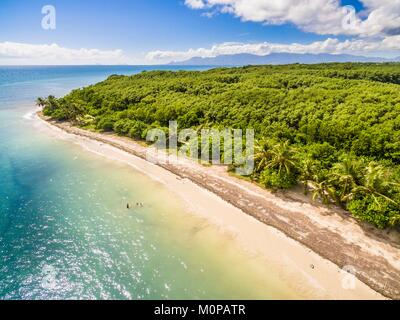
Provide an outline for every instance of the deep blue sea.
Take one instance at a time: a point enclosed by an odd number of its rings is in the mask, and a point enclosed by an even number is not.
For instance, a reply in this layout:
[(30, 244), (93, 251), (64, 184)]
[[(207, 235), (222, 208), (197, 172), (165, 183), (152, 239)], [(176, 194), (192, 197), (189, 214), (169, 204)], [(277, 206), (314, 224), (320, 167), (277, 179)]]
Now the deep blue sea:
[[(181, 69), (182, 67), (115, 66), (61, 67), (0, 67), (0, 299), (195, 299), (290, 298), (295, 297), (254, 259), (249, 259), (232, 242), (202, 220), (188, 213), (182, 203), (163, 186), (129, 167), (98, 156), (69, 141), (58, 139), (38, 129), (32, 116), (35, 99), (40, 96), (61, 96), (73, 89), (98, 82), (113, 74), (134, 74), (143, 70), (164, 69)], [(145, 207), (127, 213), (126, 201), (138, 201), (146, 203)], [(203, 68), (192, 67), (191, 71)]]

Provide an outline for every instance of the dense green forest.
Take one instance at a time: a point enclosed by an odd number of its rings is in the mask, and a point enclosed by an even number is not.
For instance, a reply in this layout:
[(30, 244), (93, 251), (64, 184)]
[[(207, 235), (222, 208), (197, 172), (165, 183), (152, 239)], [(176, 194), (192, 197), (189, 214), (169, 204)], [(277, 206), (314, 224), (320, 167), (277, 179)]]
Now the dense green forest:
[(221, 128), (255, 129), (257, 142), (255, 157), (256, 169), (250, 178), (270, 189), (287, 189), (302, 183), (305, 190), (328, 204), (334, 202), (346, 209), (356, 217), (382, 228), (400, 225), (400, 64), (350, 64), (337, 64), (270, 66), (253, 66), (234, 68), (222, 68), (201, 72), (173, 72), (163, 71), (145, 72), (132, 76), (113, 76), (98, 84), (77, 90), (60, 99), (51, 96), (45, 99), (39, 97), (38, 104), (44, 107), (44, 114), (58, 120), (72, 121), (81, 126), (106, 131), (111, 131), (137, 139), (143, 139), (150, 128), (166, 128), (170, 120), (176, 120), (181, 128)]

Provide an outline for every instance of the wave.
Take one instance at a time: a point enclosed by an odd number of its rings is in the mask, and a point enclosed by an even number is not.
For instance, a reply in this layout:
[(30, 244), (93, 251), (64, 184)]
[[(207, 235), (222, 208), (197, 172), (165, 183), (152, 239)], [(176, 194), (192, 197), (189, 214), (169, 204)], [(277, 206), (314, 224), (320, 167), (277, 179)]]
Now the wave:
[(24, 115), (23, 114), (23, 119), (28, 120), (34, 120), (35, 114), (41, 109), (37, 108), (29, 112)]

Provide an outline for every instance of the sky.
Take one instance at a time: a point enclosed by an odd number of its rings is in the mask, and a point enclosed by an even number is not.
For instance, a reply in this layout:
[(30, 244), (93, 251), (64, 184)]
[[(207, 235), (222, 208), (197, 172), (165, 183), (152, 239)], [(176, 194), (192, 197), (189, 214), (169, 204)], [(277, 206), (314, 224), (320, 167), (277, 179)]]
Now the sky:
[(45, 64), (160, 64), (189, 59), (195, 57), (213, 57), (223, 54), (247, 53), (263, 55), (275, 52), (348, 54), (385, 57), (400, 57), (400, 0), (172, 0), (8, 0), (0, 0), (0, 65)]

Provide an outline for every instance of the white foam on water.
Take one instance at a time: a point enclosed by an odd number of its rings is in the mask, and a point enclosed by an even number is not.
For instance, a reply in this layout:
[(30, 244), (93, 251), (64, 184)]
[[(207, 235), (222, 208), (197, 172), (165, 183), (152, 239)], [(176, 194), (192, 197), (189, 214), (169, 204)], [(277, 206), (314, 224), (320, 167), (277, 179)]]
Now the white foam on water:
[(23, 119), (28, 120), (34, 120), (35, 115), (39, 110), (40, 112), (40, 108), (35, 108), (35, 109), (29, 112), (24, 115), (23, 114)]

